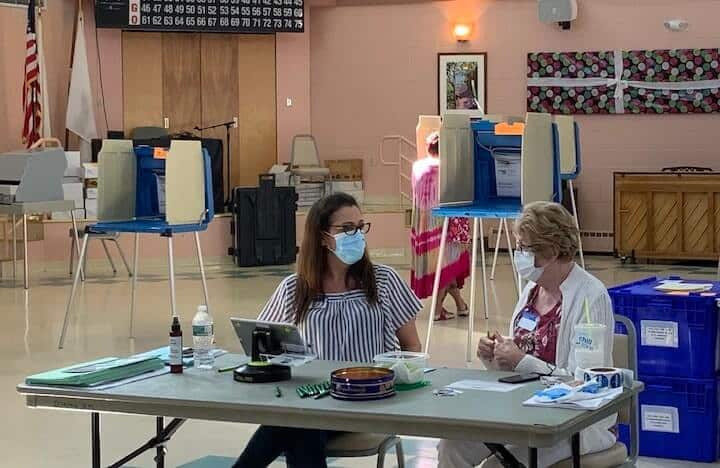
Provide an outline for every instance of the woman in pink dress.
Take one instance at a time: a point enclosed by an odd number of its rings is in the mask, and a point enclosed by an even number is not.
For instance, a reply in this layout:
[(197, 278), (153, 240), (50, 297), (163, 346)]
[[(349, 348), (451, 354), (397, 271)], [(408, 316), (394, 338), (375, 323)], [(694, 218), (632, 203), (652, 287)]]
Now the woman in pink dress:
[[(443, 219), (433, 216), (431, 212), (439, 204), (439, 135), (435, 131), (427, 139), (427, 157), (414, 162), (412, 172), (413, 206), (411, 238), (412, 254), (411, 287), (420, 299), (432, 296), (441, 237)], [(470, 258), (468, 246), (470, 239), (468, 219), (463, 218), (450, 218), (448, 236), (442, 266), (437, 305), (434, 314), (435, 320), (449, 320), (456, 315), (444, 308), (443, 303), (448, 294), (454, 299), (458, 316), (468, 316), (468, 308), (460, 293), (465, 280), (470, 274)]]

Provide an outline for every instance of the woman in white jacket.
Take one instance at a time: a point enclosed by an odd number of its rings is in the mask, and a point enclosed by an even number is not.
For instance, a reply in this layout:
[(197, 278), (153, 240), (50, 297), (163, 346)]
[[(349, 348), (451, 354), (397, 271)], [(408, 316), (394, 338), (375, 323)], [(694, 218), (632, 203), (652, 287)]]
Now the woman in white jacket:
[[(523, 373), (533, 372), (543, 375), (574, 375), (577, 366), (573, 350), (574, 326), (584, 320), (583, 303), (588, 302), (591, 322), (606, 325), (603, 365), (611, 367), (614, 324), (612, 306), (607, 290), (599, 280), (575, 264), (573, 259), (578, 249), (578, 233), (571, 215), (560, 205), (555, 203), (537, 202), (527, 206), (515, 226), (515, 235), (518, 243), (514, 261), (520, 274), (528, 281), (511, 319), (508, 336), (495, 335), (481, 338), (477, 353), (488, 369), (512, 371)], [(477, 466), (487, 459), (483, 467), (498, 466), (498, 462), (482, 441), (460, 441), (442, 440), (439, 445), (439, 468), (467, 468)], [(617, 417), (613, 416), (595, 424), (581, 433), (581, 454), (592, 453), (608, 449), (617, 441), (613, 431)], [(547, 467), (557, 462), (571, 457), (571, 444), (567, 441), (548, 449), (538, 449), (539, 467)], [(522, 463), (527, 464), (528, 447), (508, 446), (509, 451)]]

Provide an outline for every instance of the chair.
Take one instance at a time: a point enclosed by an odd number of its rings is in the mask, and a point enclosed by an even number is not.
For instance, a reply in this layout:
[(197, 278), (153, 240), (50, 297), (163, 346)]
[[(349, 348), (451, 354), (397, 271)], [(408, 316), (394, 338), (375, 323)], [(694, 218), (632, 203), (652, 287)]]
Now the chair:
[[(106, 234), (88, 234), (91, 240), (93, 239), (100, 240), (107, 259), (113, 271), (113, 274), (117, 274), (117, 270), (109, 250), (106, 243), (111, 242), (115, 244), (122, 261), (128, 273), (129, 278), (133, 276), (133, 275), (122, 249), (118, 242), (119, 234), (117, 233), (108, 233)], [(77, 249), (79, 250), (76, 245), (76, 238), (84, 234), (78, 230), (71, 228), (69, 234), (71, 241), (69, 261), (69, 274), (72, 276), (74, 269), (74, 263)], [(87, 258), (86, 256), (81, 275), (81, 280), (84, 280), (86, 268)]]
[[(618, 441), (614, 446), (605, 451), (583, 455), (581, 461), (582, 468), (599, 468), (634, 467), (638, 457), (639, 452), (638, 395), (632, 398), (630, 403), (622, 409), (618, 415), (618, 423), (629, 424), (630, 428), (630, 447), (626, 447), (623, 443)], [(625, 317), (615, 315), (615, 320), (623, 325), (627, 331), (627, 335), (615, 334), (614, 339), (613, 358), (615, 367), (631, 369), (637, 376), (637, 362), (636, 331), (632, 322)], [(552, 465), (551, 468), (572, 468), (572, 459), (567, 459)]]
[(293, 139), (290, 167), (291, 174), (301, 179), (323, 181), (329, 176), (330, 172), (329, 168), (323, 167), (320, 161), (316, 141), (312, 135), (296, 135)]
[(398, 468), (404, 468), (404, 455), (401, 438), (394, 436), (375, 434), (347, 433), (349, 434), (342, 434), (329, 440), (326, 450), (326, 458), (351, 458), (368, 457), (378, 455), (377, 468), (383, 468), (385, 457), (388, 451), (394, 447), (396, 452)]
[(160, 138), (168, 136), (167, 129), (160, 127), (147, 126), (145, 127), (137, 127), (132, 130), (131, 135), (131, 140), (147, 140), (156, 138)]
[[(79, 261), (80, 266), (85, 260), (89, 240), (93, 234), (107, 235), (111, 233), (135, 233), (129, 336), (133, 337), (133, 321), (135, 306), (140, 234), (154, 234), (167, 238), (170, 288), (170, 303), (172, 316), (177, 318), (173, 248), (173, 235), (183, 233), (194, 233), (196, 250), (204, 294), (205, 304), (209, 304), (207, 285), (199, 237), (199, 232), (206, 231), (214, 216), (211, 170), (211, 162), (206, 150), (202, 149), (199, 141), (172, 141), (167, 160), (155, 159), (151, 147), (139, 147), (136, 153), (130, 140), (105, 140), (99, 157), (98, 216), (101, 222), (86, 226)], [(67, 306), (58, 348), (63, 346), (73, 302), (82, 268), (77, 268)], [(166, 207), (164, 215), (160, 210), (158, 174), (164, 174)]]

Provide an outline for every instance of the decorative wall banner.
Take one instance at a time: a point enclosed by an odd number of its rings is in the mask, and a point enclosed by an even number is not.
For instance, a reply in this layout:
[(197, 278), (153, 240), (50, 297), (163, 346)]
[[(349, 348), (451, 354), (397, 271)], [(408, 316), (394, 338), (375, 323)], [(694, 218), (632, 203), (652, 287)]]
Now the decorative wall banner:
[(603, 51), (589, 52), (544, 52), (528, 54), (528, 75), (527, 110), (533, 112), (544, 112), (556, 114), (647, 114), (720, 113), (720, 49), (675, 49), (670, 50)]

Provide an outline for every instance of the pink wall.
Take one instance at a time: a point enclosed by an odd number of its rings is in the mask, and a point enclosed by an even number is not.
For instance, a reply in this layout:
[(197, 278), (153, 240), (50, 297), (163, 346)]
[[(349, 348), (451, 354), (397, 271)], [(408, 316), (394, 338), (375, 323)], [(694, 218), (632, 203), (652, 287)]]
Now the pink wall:
[[(277, 105), (277, 140), (278, 162), (289, 162), (291, 155), (291, 143), (294, 135), (311, 133), (310, 116), (310, 9), (306, 7), (306, 28), (303, 34), (280, 33), (276, 35)], [(292, 99), (292, 107), (287, 106), (287, 98)]]
[[(397, 193), (397, 173), (378, 164), (377, 146), (382, 135), (401, 134), (413, 140), (418, 114), (437, 113), (437, 52), (488, 52), (488, 112), (521, 115), (525, 110), (526, 55), (529, 51), (704, 47), (717, 47), (718, 41), (716, 19), (720, 14), (720, 3), (713, 0), (678, 1), (674, 0), (650, 0), (630, 2), (626, 0), (580, 1), (579, 19), (568, 33), (538, 22), (536, 0), (469, 0), (401, 5), (314, 8), (311, 24), (311, 129), (326, 154), (361, 154), (366, 159), (365, 184), (370, 195)], [(703, 165), (718, 168), (716, 146), (717, 115), (685, 116), (596, 116), (580, 118), (584, 172), (579, 181), (581, 220), (584, 229), (612, 231), (612, 170), (654, 170), (671, 165)], [(469, 43), (459, 45), (451, 36), (452, 25), (458, 18), (474, 22), (474, 35)], [(691, 26), (685, 33), (670, 33), (663, 28), (663, 21), (678, 17), (688, 20)]]

